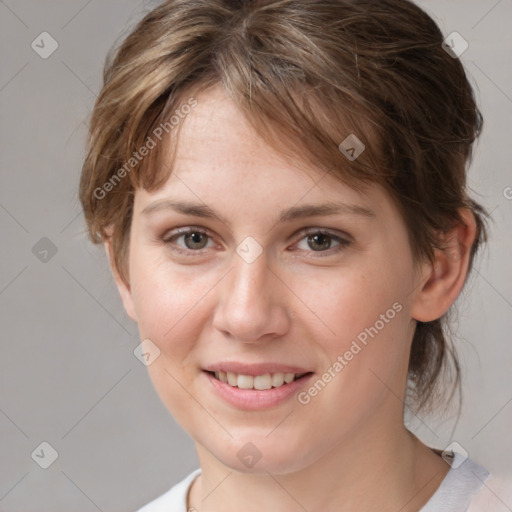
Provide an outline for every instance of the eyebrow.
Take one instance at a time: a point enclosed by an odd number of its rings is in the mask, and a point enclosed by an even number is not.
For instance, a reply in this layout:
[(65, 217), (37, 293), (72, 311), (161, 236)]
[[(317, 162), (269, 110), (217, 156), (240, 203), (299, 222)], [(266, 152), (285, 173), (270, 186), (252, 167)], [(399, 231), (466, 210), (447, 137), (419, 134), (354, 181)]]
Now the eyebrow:
[[(321, 204), (311, 204), (299, 206), (294, 206), (280, 212), (277, 221), (279, 223), (289, 222), (298, 219), (316, 216), (326, 216), (343, 214), (346, 215), (355, 215), (370, 218), (376, 218), (374, 210), (355, 204), (326, 202)], [(155, 212), (167, 209), (171, 209), (184, 214), (205, 218), (217, 220), (230, 227), (230, 222), (220, 214), (205, 204), (176, 200), (164, 199), (153, 203), (145, 207), (142, 211), (141, 215), (148, 216)]]

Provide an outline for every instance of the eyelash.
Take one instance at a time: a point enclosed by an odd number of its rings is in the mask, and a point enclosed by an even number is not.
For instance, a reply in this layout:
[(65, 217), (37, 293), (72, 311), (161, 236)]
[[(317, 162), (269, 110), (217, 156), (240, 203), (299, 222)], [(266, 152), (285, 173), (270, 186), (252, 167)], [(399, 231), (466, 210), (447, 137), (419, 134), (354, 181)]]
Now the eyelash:
[[(333, 248), (328, 249), (324, 251), (315, 251), (311, 250), (305, 252), (311, 252), (319, 255), (313, 257), (326, 257), (340, 252), (351, 244), (349, 240), (341, 237), (327, 230), (319, 228), (308, 228), (299, 233), (303, 235), (299, 242), (308, 237), (313, 235), (320, 234), (326, 236), (340, 244)], [(193, 233), (197, 233), (206, 236), (211, 240), (213, 238), (208, 232), (203, 229), (194, 227), (190, 227), (177, 230), (170, 236), (166, 235), (161, 240), (172, 250), (181, 254), (191, 255), (196, 252), (200, 256), (206, 248), (196, 250), (190, 249), (183, 249), (173, 244), (172, 242), (185, 235)], [(321, 254), (327, 253), (325, 256)]]

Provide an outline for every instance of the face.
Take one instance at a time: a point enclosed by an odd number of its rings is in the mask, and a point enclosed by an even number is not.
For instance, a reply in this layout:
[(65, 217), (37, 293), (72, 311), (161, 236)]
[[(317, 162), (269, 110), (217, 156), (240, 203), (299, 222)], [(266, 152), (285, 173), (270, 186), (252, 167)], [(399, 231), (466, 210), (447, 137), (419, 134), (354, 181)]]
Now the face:
[[(390, 197), (377, 184), (360, 194), (332, 177), (283, 157), (259, 138), (219, 87), (197, 96), (197, 105), (182, 123), (174, 170), (165, 185), (156, 192), (136, 191), (130, 239), (129, 264), (130, 289), (119, 286), (127, 312), (138, 323), (141, 340), (149, 339), (161, 353), (147, 368), (157, 392), (173, 416), (201, 447), (226, 466), (242, 471), (283, 473), (313, 464), (328, 453), (347, 444), (357, 432), (371, 435), (401, 420), (401, 403), (390, 391), (402, 396), (414, 323), (411, 316), (415, 274), (405, 226)], [(261, 461), (252, 468), (243, 454), (262, 454)], [(334, 212), (310, 207), (324, 205), (338, 208)]]

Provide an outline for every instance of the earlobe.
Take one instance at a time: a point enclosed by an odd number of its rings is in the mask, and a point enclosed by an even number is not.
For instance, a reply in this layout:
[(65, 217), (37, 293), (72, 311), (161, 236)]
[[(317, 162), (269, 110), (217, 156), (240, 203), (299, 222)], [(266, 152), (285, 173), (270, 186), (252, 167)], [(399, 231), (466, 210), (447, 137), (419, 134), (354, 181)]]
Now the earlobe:
[(414, 319), (423, 322), (433, 321), (443, 316), (456, 299), (463, 288), (467, 275), (470, 260), (471, 248), (476, 235), (476, 223), (472, 212), (466, 209), (460, 209), (462, 222), (442, 237), (444, 248), (435, 250), (435, 259), (433, 263), (423, 266), (424, 270), (420, 278), (422, 283), (415, 295), (411, 312)]
[(107, 238), (104, 243), (104, 245), (112, 274), (122, 300), (124, 308), (127, 314), (134, 322), (138, 322), (133, 299), (131, 287), (124, 282), (120, 276), (115, 264), (114, 263), (112, 243), (111, 238)]

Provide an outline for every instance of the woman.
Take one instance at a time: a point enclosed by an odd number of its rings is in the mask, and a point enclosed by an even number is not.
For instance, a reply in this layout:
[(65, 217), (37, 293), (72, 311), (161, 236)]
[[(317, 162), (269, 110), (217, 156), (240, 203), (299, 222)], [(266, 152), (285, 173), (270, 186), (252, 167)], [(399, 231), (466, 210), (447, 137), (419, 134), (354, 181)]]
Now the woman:
[[(445, 511), (466, 510), (483, 488), (489, 472), (460, 453), (427, 447), (403, 425), (404, 407), (425, 411), (436, 410), (458, 383), (458, 364), (445, 331), (446, 314), (464, 286), (479, 245), (486, 239), (485, 210), (468, 195), (465, 171), (483, 122), (456, 50), (428, 15), (409, 1), (169, 0), (147, 14), (106, 64), (103, 87), (94, 109), (79, 192), (92, 241), (104, 243), (125, 309), (140, 329), (140, 351), (158, 394), (175, 419), (194, 439), (201, 467), (141, 511), (228, 510)], [(450, 367), (454, 374), (450, 385), (439, 378)]]

